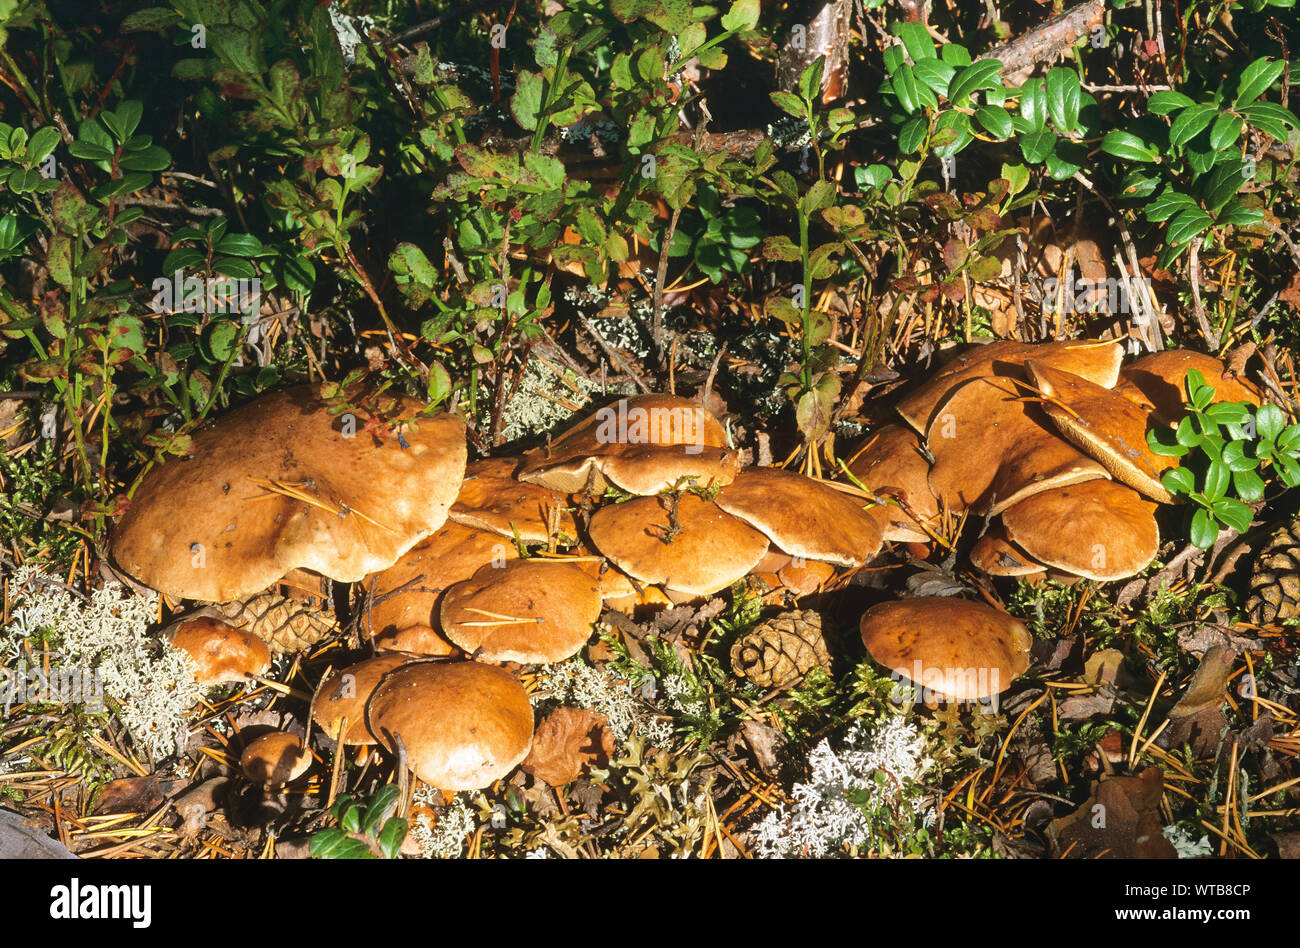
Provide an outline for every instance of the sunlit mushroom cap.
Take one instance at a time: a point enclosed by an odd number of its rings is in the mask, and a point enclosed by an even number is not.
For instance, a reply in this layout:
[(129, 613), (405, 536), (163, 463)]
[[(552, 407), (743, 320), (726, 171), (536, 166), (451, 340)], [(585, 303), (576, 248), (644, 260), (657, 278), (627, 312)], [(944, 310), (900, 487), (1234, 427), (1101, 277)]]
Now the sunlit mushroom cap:
[(1116, 341), (1099, 342), (1086, 340), (1031, 344), (1004, 340), (970, 347), (946, 362), (921, 385), (898, 403), (897, 409), (906, 422), (919, 432), (927, 431), (939, 406), (959, 386), (972, 379), (990, 376), (1017, 375), (1025, 359), (1031, 358), (1085, 377), (1105, 387), (1112, 387), (1117, 381), (1123, 356), (1123, 347)]
[(193, 662), (195, 681), (205, 685), (244, 682), (251, 676), (262, 675), (269, 669), (271, 655), (267, 644), (249, 632), (210, 617), (200, 617), (181, 623), (171, 634), (171, 644), (186, 653)]
[(272, 787), (279, 787), (296, 779), (306, 773), (312, 763), (312, 755), (302, 746), (302, 740), (298, 735), (281, 731), (274, 731), (255, 738), (245, 749), (240, 760), (241, 770), (249, 780)]
[(744, 470), (733, 483), (723, 488), (714, 499), (718, 507), (758, 529), (779, 549), (794, 556), (851, 567), (862, 566), (878, 553), (882, 543), (881, 527), (866, 511), (869, 502), (840, 491), (823, 482), (781, 469), (752, 467)]
[(353, 410), (332, 415), (322, 400), (320, 386), (300, 386), (261, 396), (194, 434), (189, 456), (170, 458), (146, 474), (114, 532), (111, 553), (118, 566), (139, 581), (175, 598), (227, 601), (262, 591), (294, 568), (306, 568), (339, 581), (352, 582), (392, 564), (405, 551), (443, 523), (463, 477), (466, 454), (463, 421), (450, 414), (415, 419), (424, 406), (403, 396), (351, 394)]
[[(917, 518), (929, 524), (934, 524), (939, 514), (939, 504), (929, 486), (930, 465), (923, 454), (918, 436), (912, 429), (899, 425), (886, 425), (873, 432), (847, 463), (850, 472), (869, 491), (895, 494)], [(890, 542), (928, 542), (931, 538), (901, 506), (891, 503), (881, 508), (884, 515), (876, 519), (882, 523), (883, 539)]]
[(1154, 560), (1159, 548), (1159, 532), (1155, 517), (1156, 505), (1124, 485), (1111, 481), (1095, 481), (1064, 487), (1034, 495), (1003, 511), (1002, 518), (1009, 539), (1040, 563), (1074, 574), (1102, 582), (1136, 575)]
[(995, 524), (975, 543), (969, 555), (973, 566), (987, 574), (993, 576), (1022, 577), (1047, 573), (1044, 564), (1038, 562), (1011, 542), (1002, 524)]
[(1008, 688), (1013, 679), (1027, 670), (1032, 639), (1023, 623), (1006, 613), (983, 604), (950, 597), (923, 597), (879, 604), (865, 611), (860, 622), (861, 637), (871, 657), (939, 700), (972, 701), (987, 698)]
[(366, 701), (385, 675), (412, 660), (412, 656), (394, 652), (387, 652), (334, 671), (320, 682), (313, 701), (312, 710), (314, 719), (326, 735), (340, 741), (340, 730), (346, 717), (347, 728), (341, 743), (356, 745), (369, 745), (377, 742), (367, 727), (365, 716)]
[(408, 767), (426, 784), (446, 791), (481, 790), (511, 772), (527, 755), (532, 743), (534, 716), (528, 696), (521, 684), (504, 669), (475, 662), (414, 662), (386, 676), (371, 698), (367, 710), (370, 728), (390, 752), (396, 752), (398, 738), (405, 751)]
[(648, 495), (672, 487), (684, 478), (693, 478), (699, 486), (729, 482), (738, 468), (735, 452), (728, 448), (725, 431), (716, 418), (696, 401), (669, 395), (646, 395), (622, 399), (593, 413), (550, 443), (526, 454), (517, 472), (518, 479), (568, 493), (584, 492), (589, 486), (600, 492), (611, 483), (628, 492)]
[(696, 596), (707, 595), (729, 586), (752, 570), (768, 550), (768, 538), (739, 519), (724, 512), (713, 503), (690, 493), (677, 496), (676, 516), (681, 530), (671, 530), (671, 497), (646, 497), (604, 506), (592, 516), (589, 526), (590, 538), (599, 551), (624, 572), (643, 583), (661, 585), (671, 597), (671, 590)]
[(452, 522), (446, 524), (407, 552), (392, 566), (367, 579), (364, 586), (369, 590), (373, 578), (373, 595), (377, 601), (367, 617), (368, 628), (379, 635), (416, 626), (437, 626), (438, 605), (446, 589), (473, 576), (484, 565), (494, 563), (501, 565), (518, 558), (518, 552), (509, 540), (499, 535)]
[(1186, 392), (1185, 380), (1188, 369), (1200, 370), (1207, 384), (1215, 390), (1215, 401), (1245, 402), (1257, 406), (1263, 403), (1263, 395), (1257, 386), (1241, 376), (1229, 376), (1225, 364), (1216, 357), (1186, 349), (1173, 349), (1145, 355), (1124, 368), (1114, 390), (1154, 411), (1165, 424), (1175, 423), (1183, 417)]
[(1011, 378), (980, 377), (964, 383), (940, 406), (927, 434), (927, 443), (935, 461), (928, 478), (932, 492), (957, 513), (969, 508), (979, 513), (994, 514), (1027, 495), (1061, 485), (1106, 477), (1106, 469), (1063, 439), (1040, 410), (1022, 401), (1028, 391)]
[(1177, 466), (1177, 459), (1152, 453), (1147, 442), (1147, 432), (1159, 426), (1152, 414), (1128, 399), (1079, 377), (1030, 361), (1027, 365), (1034, 382), (1048, 398), (1044, 402), (1045, 411), (1060, 432), (1076, 446), (1103, 465), (1115, 479), (1156, 500), (1168, 503), (1175, 499), (1161, 484), (1160, 478), (1164, 471)]
[(539, 544), (548, 542), (554, 525), (556, 538), (563, 542), (571, 542), (576, 539), (577, 531), (572, 515), (567, 509), (568, 501), (565, 495), (538, 485), (519, 481), (514, 473), (519, 461), (515, 458), (491, 458), (470, 463), (458, 496), (449, 513), (449, 519), (467, 526), (509, 537), (518, 536), (524, 543)]
[(599, 618), (602, 602), (599, 583), (588, 571), (560, 560), (533, 559), (512, 562), (499, 568), (490, 564), (477, 571), (471, 579), (448, 588), (441, 605), (441, 626), (446, 637), (468, 653), (480, 653), (485, 660), (527, 663), (554, 663), (568, 659), (578, 652), (591, 636), (594, 622)]

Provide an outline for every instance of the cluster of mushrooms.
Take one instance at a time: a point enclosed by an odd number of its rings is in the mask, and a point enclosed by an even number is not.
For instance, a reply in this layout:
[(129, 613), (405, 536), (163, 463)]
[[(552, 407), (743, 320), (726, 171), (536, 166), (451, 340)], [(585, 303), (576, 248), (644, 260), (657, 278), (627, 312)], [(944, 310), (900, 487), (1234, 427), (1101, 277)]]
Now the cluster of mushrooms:
[[(1122, 369), (1118, 342), (996, 343), (961, 353), (897, 405), (906, 424), (878, 428), (835, 483), (769, 467), (743, 467), (720, 421), (697, 402), (665, 394), (623, 398), (522, 457), (467, 461), (465, 424), (453, 414), (426, 415), (416, 399), (354, 387), (343, 392), (306, 385), (265, 395), (194, 434), (189, 452), (149, 471), (114, 532), (110, 554), (119, 570), (176, 601), (216, 604), (172, 628), (172, 641), (194, 657), (201, 682), (245, 680), (266, 670), (271, 656), (266, 642), (232, 621), (219, 605), (248, 600), (279, 584), (327, 579), (357, 585), (362, 630), (374, 655), (324, 677), (312, 702), (312, 720), (340, 744), (381, 745), (429, 785), (448, 791), (486, 788), (526, 758), (533, 740), (534, 711), (511, 665), (563, 662), (583, 649), (605, 607), (627, 611), (698, 600), (753, 574), (799, 598), (870, 562), (886, 543), (929, 543), (956, 517), (973, 513), (988, 527), (972, 551), (973, 564), (993, 575), (1071, 574), (1105, 581), (1135, 574), (1157, 554), (1156, 503), (1171, 501), (1158, 482), (1165, 460), (1148, 452), (1145, 433), (1180, 418), (1185, 370), (1198, 367), (1223, 399), (1260, 401), (1258, 393), (1212, 358), (1178, 350), (1147, 356)], [(1029, 666), (1025, 627), (998, 609), (961, 599), (926, 597), (876, 605), (862, 617), (862, 638), (874, 659), (920, 684), (928, 666), (994, 669), (994, 693)], [(274, 785), (297, 777), (311, 761), (298, 737), (271, 734), (246, 751), (245, 770)], [(950, 700), (982, 699), (990, 686), (971, 680), (935, 689)]]

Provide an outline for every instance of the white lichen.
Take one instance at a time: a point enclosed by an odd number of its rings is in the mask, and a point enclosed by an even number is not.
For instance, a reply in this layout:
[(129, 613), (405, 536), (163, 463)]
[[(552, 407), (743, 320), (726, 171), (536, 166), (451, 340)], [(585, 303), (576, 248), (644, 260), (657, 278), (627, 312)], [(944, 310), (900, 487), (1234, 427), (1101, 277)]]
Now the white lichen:
[(793, 804), (780, 806), (757, 825), (752, 836), (755, 854), (764, 857), (822, 857), (860, 853), (881, 847), (883, 827), (906, 828), (899, 823), (930, 825), (934, 818), (933, 811), (924, 808), (917, 784), (934, 763), (926, 754), (926, 741), (913, 724), (900, 717), (893, 717), (870, 729), (856, 722), (846, 734), (841, 751), (834, 750), (828, 738), (819, 743), (809, 755), (810, 780), (792, 787)]
[[(599, 391), (600, 386), (572, 370), (562, 369), (533, 356), (526, 365), (519, 388), (503, 407), (501, 422), (501, 437), (507, 442), (552, 431), (562, 426), (580, 414), (594, 393)], [(484, 402), (485, 406), (491, 406), (490, 395)]]
[(1213, 848), (1207, 836), (1201, 835), (1198, 840), (1195, 834), (1176, 825), (1163, 827), (1162, 834), (1174, 847), (1178, 858), (1182, 859), (1208, 856), (1212, 854)]
[(671, 724), (643, 711), (639, 706), (631, 684), (603, 668), (596, 668), (576, 658), (562, 663), (540, 667), (535, 675), (541, 689), (532, 696), (534, 705), (565, 704), (589, 709), (606, 717), (611, 732), (621, 747), (634, 732), (655, 746), (667, 746), (672, 734)]
[[(468, 838), (475, 832), (477, 825), (472, 812), (461, 796), (458, 796), (433, 819), (423, 812), (414, 818), (408, 832), (410, 837), (419, 848), (422, 858), (454, 859), (463, 855)], [(413, 801), (431, 808), (436, 806), (441, 796), (441, 792), (422, 783), (413, 793)]]
[(20, 567), (12, 576), (9, 587), (16, 592), (11, 624), (0, 630), (0, 651), (8, 662), (21, 656), (38, 634), (59, 651), (59, 661), (66, 667), (79, 669), (84, 677), (97, 677), (114, 713), (127, 730), (135, 746), (153, 762), (182, 751), (188, 739), (188, 716), (199, 689), (187, 660), (180, 651), (145, 634), (157, 611), (157, 596), (124, 595), (123, 587), (111, 582), (81, 599), (54, 579), (30, 567)]

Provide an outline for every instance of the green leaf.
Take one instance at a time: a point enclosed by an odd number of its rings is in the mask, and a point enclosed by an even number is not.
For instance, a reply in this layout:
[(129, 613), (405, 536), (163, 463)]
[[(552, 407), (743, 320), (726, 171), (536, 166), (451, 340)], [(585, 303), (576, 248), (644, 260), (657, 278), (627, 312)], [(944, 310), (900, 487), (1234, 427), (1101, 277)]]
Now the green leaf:
[[(1245, 502), (1252, 503), (1262, 499), (1265, 489), (1265, 483), (1254, 470), (1245, 470), (1241, 471), (1234, 471), (1232, 479), (1235, 492)], [(1245, 532), (1239, 529), (1239, 532)]]
[(31, 165), (38, 164), (52, 152), (60, 141), (60, 134), (57, 128), (53, 126), (44, 126), (33, 133), (27, 145), (26, 152), (26, 162)]
[(1273, 60), (1264, 57), (1254, 61), (1243, 71), (1238, 87), (1238, 92), (1233, 102), (1233, 106), (1243, 106), (1252, 104), (1261, 95), (1282, 75), (1286, 65), (1284, 61)]
[(1181, 147), (1210, 125), (1219, 112), (1212, 105), (1194, 105), (1184, 110), (1174, 122), (1170, 129), (1170, 144), (1174, 147)]
[(890, 27), (890, 31), (901, 40), (908, 54), (914, 62), (937, 58), (937, 49), (924, 24), (917, 22), (895, 21)]
[(1146, 206), (1144, 214), (1149, 221), (1156, 222), (1166, 220), (1178, 213), (1187, 210), (1196, 210), (1197, 206), (1195, 202), (1189, 195), (1168, 188)]
[(309, 846), (312, 857), (326, 859), (350, 859), (373, 858), (373, 854), (365, 843), (349, 836), (340, 829), (327, 829), (316, 833), (312, 838)]
[(1228, 113), (1223, 113), (1215, 121), (1211, 128), (1210, 137), (1211, 148), (1217, 151), (1221, 151), (1235, 144), (1243, 131), (1244, 125), (1242, 118)]
[(407, 835), (409, 828), (408, 820), (394, 817), (386, 822), (376, 841), (378, 847), (385, 858), (394, 860), (400, 853), (400, 848)]
[(1191, 106), (1195, 104), (1193, 100), (1184, 94), (1173, 90), (1163, 90), (1152, 95), (1148, 100), (1147, 111), (1157, 115), (1166, 115), (1173, 111)]
[(975, 112), (975, 119), (983, 128), (996, 138), (1002, 140), (1010, 137), (1013, 133), (1012, 119), (1006, 109), (998, 105), (987, 105), (982, 107)]
[(721, 27), (728, 32), (743, 32), (753, 30), (757, 24), (760, 14), (760, 0), (737, 0), (721, 19)]
[(1162, 485), (1172, 494), (1188, 494), (1195, 490), (1194, 476), (1188, 468), (1178, 467), (1166, 471), (1161, 478)]
[(125, 33), (146, 31), (155, 32), (160, 32), (180, 23), (182, 18), (180, 14), (173, 10), (161, 7), (138, 10), (127, 16), (120, 25), (120, 30)]
[[(796, 95), (786, 91), (778, 90), (770, 93), (770, 97), (773, 103), (784, 112), (797, 118), (802, 118), (806, 116), (807, 109), (803, 101)], [(905, 106), (909, 112), (912, 107)]]
[(950, 82), (956, 71), (953, 66), (939, 59), (925, 59), (916, 63), (913, 70), (915, 78), (937, 94), (947, 95)]
[(1102, 151), (1123, 160), (1150, 163), (1158, 162), (1160, 156), (1157, 150), (1146, 143), (1135, 134), (1120, 130), (1113, 130), (1104, 137), (1101, 144)]
[(221, 254), (244, 257), (253, 257), (263, 252), (264, 248), (261, 242), (257, 237), (247, 234), (227, 234), (220, 239), (214, 247), (214, 251)]
[(171, 163), (171, 156), (167, 151), (158, 146), (151, 146), (143, 150), (127, 154), (120, 160), (119, 165), (122, 169), (130, 171), (160, 171), (169, 167)]
[(1212, 520), (1208, 512), (1203, 509), (1197, 509), (1194, 514), (1191, 521), (1190, 536), (1191, 542), (1200, 549), (1208, 549), (1213, 545), (1219, 534), (1219, 525)]
[(980, 59), (957, 72), (949, 87), (948, 96), (953, 104), (959, 106), (965, 105), (969, 97), (981, 89), (1001, 86), (1000, 73), (1002, 67), (999, 61), (992, 59)]
[(360, 830), (364, 835), (374, 836), (381, 823), (388, 814), (397, 804), (399, 793), (398, 787), (393, 784), (385, 784), (374, 796), (363, 817)]
[(1043, 163), (1053, 151), (1057, 138), (1056, 133), (1049, 131), (1036, 131), (1021, 136), (1020, 145), (1025, 160), (1033, 164)]
[(1249, 530), (1254, 515), (1252, 510), (1247, 504), (1232, 498), (1226, 498), (1214, 505), (1214, 512), (1217, 518), (1238, 533), (1244, 533)]
[(231, 320), (224, 319), (212, 322), (205, 334), (204, 344), (212, 362), (219, 363), (224, 363), (233, 356), (238, 345), (241, 332), (239, 323)]
[(1270, 403), (1262, 406), (1256, 411), (1256, 428), (1260, 438), (1269, 441), (1276, 441), (1285, 426), (1285, 417), (1277, 406)]
[(919, 151), (925, 140), (929, 130), (927, 122), (920, 118), (913, 118), (900, 129), (898, 146), (901, 154), (913, 154)]
[(1259, 208), (1246, 208), (1238, 200), (1232, 199), (1219, 214), (1216, 221), (1219, 226), (1247, 227), (1257, 224), (1264, 220), (1264, 211)]
[(237, 257), (222, 257), (213, 260), (213, 269), (217, 272), (236, 279), (253, 280), (257, 275), (256, 270), (251, 262), (245, 259)]
[(92, 161), (109, 161), (113, 156), (113, 152), (101, 145), (79, 139), (68, 145), (68, 151), (71, 156)]
[(911, 65), (903, 64), (896, 71), (891, 79), (893, 90), (905, 112), (911, 113), (916, 111), (919, 104), (917, 83)]
[(511, 114), (520, 127), (528, 131), (533, 131), (537, 128), (540, 110), (542, 106), (545, 80), (539, 73), (521, 71), (516, 77), (516, 92), (511, 98)]
[(122, 133), (122, 140), (126, 141), (132, 137), (138, 127), (143, 114), (143, 103), (138, 100), (127, 100), (120, 103), (115, 111), (118, 118)]
[(1243, 163), (1235, 157), (1216, 166), (1203, 182), (1198, 182), (1205, 207), (1212, 213), (1217, 213), (1235, 196), (1245, 181), (1242, 174)]
[(1188, 209), (1180, 212), (1173, 217), (1168, 226), (1167, 237), (1170, 244), (1174, 246), (1181, 246), (1188, 243), (1208, 229), (1215, 222), (1206, 214), (1198, 209)]
[(1230, 480), (1230, 471), (1228, 466), (1220, 461), (1216, 461), (1209, 465), (1206, 476), (1206, 483), (1204, 491), (1206, 498), (1212, 502), (1225, 496)]
[(1074, 70), (1063, 67), (1052, 67), (1046, 78), (1046, 97), (1049, 113), (1058, 130), (1064, 133), (1072, 132), (1077, 126), (1081, 91), (1078, 77)]
[(1179, 457), (1185, 456), (1188, 452), (1188, 447), (1181, 444), (1168, 445), (1158, 440), (1156, 430), (1149, 430), (1146, 435), (1148, 446), (1152, 453), (1160, 456)]
[(1043, 79), (1032, 79), (1025, 82), (1021, 88), (1020, 107), (1020, 113), (1029, 123), (1031, 130), (1040, 131), (1045, 128), (1047, 117), (1046, 101), (1043, 86)]

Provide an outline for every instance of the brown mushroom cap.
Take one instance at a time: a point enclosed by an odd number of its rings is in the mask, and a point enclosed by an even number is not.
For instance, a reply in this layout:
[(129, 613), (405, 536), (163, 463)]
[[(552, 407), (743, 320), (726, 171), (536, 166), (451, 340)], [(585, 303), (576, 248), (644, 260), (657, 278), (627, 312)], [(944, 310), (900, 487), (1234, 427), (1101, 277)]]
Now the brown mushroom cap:
[(566, 545), (576, 539), (577, 529), (565, 495), (538, 485), (520, 481), (513, 475), (519, 461), (514, 458), (490, 458), (469, 463), (458, 497), (449, 512), (449, 519), (463, 525), (509, 537), (518, 536), (524, 543), (535, 544), (547, 543), (550, 538), (550, 526), (554, 519), (557, 538)]
[(1046, 573), (1044, 564), (1038, 562), (1011, 542), (1002, 524), (995, 524), (975, 544), (970, 553), (971, 564), (986, 574), (994, 576), (1023, 577)]
[(1117, 381), (1123, 356), (1123, 347), (1116, 341), (1097, 342), (1087, 340), (1032, 344), (1004, 340), (970, 347), (948, 361), (923, 384), (898, 403), (897, 410), (907, 423), (919, 432), (926, 432), (934, 419), (935, 411), (956, 388), (971, 379), (991, 376), (1020, 375), (1019, 367), (1029, 358), (1081, 375), (1105, 387), (1112, 387)]
[(868, 502), (850, 496), (820, 481), (782, 469), (753, 467), (747, 469), (718, 493), (714, 501), (719, 508), (758, 529), (777, 547), (790, 555), (851, 567), (862, 566), (878, 553), (883, 542), (879, 523), (864, 510)]
[(413, 625), (398, 629), (394, 628), (374, 637), (375, 648), (382, 652), (402, 652), (418, 656), (435, 656), (442, 657), (456, 654), (460, 651), (429, 625)]
[(412, 626), (437, 626), (438, 602), (446, 589), (473, 576), (484, 565), (495, 563), (502, 565), (518, 558), (518, 552), (512, 543), (499, 535), (452, 522), (440, 528), (401, 557), (394, 565), (366, 579), (367, 589), (373, 577), (373, 594), (377, 599), (410, 583), (415, 583), (401, 592), (375, 604), (367, 618), (369, 627), (376, 633), (397, 632)]
[[(849, 470), (868, 491), (896, 494), (916, 517), (928, 524), (935, 524), (939, 514), (939, 503), (929, 487), (930, 465), (923, 454), (918, 436), (912, 429), (899, 425), (886, 425), (874, 432), (847, 464)], [(891, 503), (882, 508), (885, 514), (882, 518), (883, 540), (891, 542), (928, 542), (931, 538), (903, 508)]]
[(745, 576), (762, 558), (768, 548), (768, 538), (739, 519), (726, 514), (713, 503), (690, 493), (676, 496), (676, 514), (681, 530), (671, 534), (669, 509), (675, 500), (671, 497), (644, 497), (602, 507), (590, 518), (589, 536), (599, 551), (624, 572), (643, 583), (661, 585), (672, 599), (674, 592), (700, 596), (719, 591)]
[(1149, 565), (1159, 550), (1159, 533), (1155, 516), (1156, 506), (1126, 486), (1112, 481), (1094, 481), (1065, 487), (1034, 495), (1005, 510), (1002, 515), (1008, 538), (1042, 564), (1101, 582), (1133, 576)]
[(1216, 393), (1214, 401), (1239, 401), (1258, 406), (1263, 403), (1263, 393), (1253, 383), (1241, 376), (1228, 377), (1226, 365), (1216, 357), (1186, 349), (1172, 349), (1143, 356), (1123, 369), (1116, 391), (1154, 411), (1165, 424), (1177, 423), (1184, 415), (1185, 379), (1188, 369), (1197, 369)]
[(512, 562), (501, 568), (489, 565), (478, 570), (471, 579), (448, 588), (441, 605), (441, 626), (447, 638), (471, 655), (481, 649), (482, 657), (490, 661), (512, 661), (522, 663), (556, 663), (575, 655), (591, 637), (593, 625), (600, 616), (602, 602), (599, 582), (583, 569), (563, 561), (537, 558)]
[(1006, 689), (1014, 678), (1027, 670), (1032, 639), (1024, 624), (1008, 614), (987, 605), (949, 597), (923, 597), (877, 604), (863, 614), (860, 624), (862, 639), (872, 658), (942, 700), (963, 702), (988, 698)]
[(600, 492), (611, 482), (631, 493), (652, 494), (673, 486), (683, 477), (694, 477), (702, 485), (728, 482), (736, 469), (735, 453), (728, 448), (724, 429), (715, 417), (697, 402), (674, 396), (656, 394), (625, 398), (592, 414), (547, 445), (526, 454), (517, 472), (518, 479), (568, 493), (584, 492), (590, 485)]
[(386, 676), (369, 701), (367, 712), (371, 730), (388, 750), (395, 751), (395, 737), (401, 739), (410, 769), (426, 784), (447, 791), (484, 789), (507, 774), (526, 757), (532, 744), (534, 716), (526, 691), (514, 677), (501, 668), (470, 662), (414, 662)]
[(183, 651), (193, 660), (195, 681), (204, 685), (244, 682), (251, 676), (264, 674), (269, 669), (271, 655), (267, 644), (249, 632), (210, 617), (200, 617), (181, 623), (171, 634), (171, 644)]
[(1057, 428), (1067, 439), (1101, 463), (1115, 479), (1160, 502), (1171, 503), (1175, 500), (1159, 481), (1163, 472), (1177, 466), (1177, 459), (1152, 453), (1147, 443), (1147, 431), (1157, 426), (1157, 421), (1150, 413), (1128, 399), (1076, 376), (1030, 361), (1027, 366), (1035, 384), (1051, 399), (1044, 402), (1045, 411)]
[(313, 717), (326, 735), (340, 741), (339, 730), (346, 716), (347, 730), (342, 740), (343, 744), (370, 745), (377, 742), (366, 725), (365, 711), (366, 701), (385, 675), (412, 660), (410, 655), (391, 652), (380, 654), (350, 666), (336, 670), (321, 681), (316, 691), (312, 706)]
[(1020, 400), (1026, 395), (1023, 387), (1012, 379), (987, 377), (970, 380), (957, 389), (939, 408), (927, 434), (927, 443), (935, 459), (928, 478), (932, 492), (956, 512), (970, 508), (977, 512), (994, 514), (1027, 495), (1056, 486), (1107, 477), (1106, 469), (1060, 437), (1040, 410)]
[[(115, 531), (110, 552), (119, 566), (135, 579), (172, 597), (222, 602), (259, 592), (295, 568), (309, 569), (339, 581), (352, 582), (391, 564), (422, 537), (441, 526), (461, 484), (466, 460), (464, 422), (452, 414), (413, 419), (424, 406), (412, 399), (352, 393), (357, 415), (329, 414), (318, 386), (300, 386), (264, 395), (194, 434), (189, 456), (171, 458), (146, 474)], [(373, 434), (365, 428), (368, 411), (386, 420), (405, 419), (400, 435), (383, 426)]]
[(298, 735), (281, 731), (274, 731), (255, 738), (245, 749), (240, 760), (241, 770), (249, 780), (277, 788), (296, 779), (311, 769), (312, 755), (302, 746), (302, 740)]

